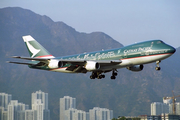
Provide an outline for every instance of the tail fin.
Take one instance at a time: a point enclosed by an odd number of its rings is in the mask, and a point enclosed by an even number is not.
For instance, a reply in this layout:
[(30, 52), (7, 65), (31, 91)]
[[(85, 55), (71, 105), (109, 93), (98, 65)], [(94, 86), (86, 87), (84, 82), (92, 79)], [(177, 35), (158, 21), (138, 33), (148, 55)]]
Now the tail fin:
[(31, 36), (29, 35), (25, 36), (22, 37), (25, 43), (30, 55), (30, 57), (35, 58), (33, 57), (42, 58), (54, 58), (54, 56), (53, 56), (42, 46)]

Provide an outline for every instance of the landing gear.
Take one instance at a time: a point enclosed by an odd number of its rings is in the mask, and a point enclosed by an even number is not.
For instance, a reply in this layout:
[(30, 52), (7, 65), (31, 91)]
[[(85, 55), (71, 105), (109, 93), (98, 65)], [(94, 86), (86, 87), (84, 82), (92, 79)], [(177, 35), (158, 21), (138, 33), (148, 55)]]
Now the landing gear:
[(156, 66), (155, 70), (156, 68), (156, 71), (162, 70), (161, 69), (159, 65), (159, 63), (162, 61), (156, 61), (157, 68)]
[[(100, 79), (105, 78), (105, 75), (101, 73), (103, 73), (103, 71), (99, 71), (97, 72), (92, 72), (91, 76), (90, 74), (90, 79), (96, 79), (94, 78)], [(112, 76), (110, 77), (112, 80), (116, 79), (117, 73), (118, 71), (116, 69), (112, 71)], [(109, 72), (112, 70), (108, 71)]]
[(117, 74), (117, 70), (114, 70), (113, 69), (111, 78), (112, 80), (116, 79)]
[(100, 79), (105, 78), (105, 75), (98, 72), (92, 72), (92, 76), (91, 74), (90, 79), (96, 79), (94, 78)]

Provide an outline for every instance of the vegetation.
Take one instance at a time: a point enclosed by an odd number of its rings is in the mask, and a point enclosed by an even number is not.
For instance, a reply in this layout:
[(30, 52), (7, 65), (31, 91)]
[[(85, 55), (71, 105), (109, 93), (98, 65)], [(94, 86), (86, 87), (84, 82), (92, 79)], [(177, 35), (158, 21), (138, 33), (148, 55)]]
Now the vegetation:
[(118, 118), (114, 118), (111, 120), (139, 120), (141, 119), (137, 117), (131, 118), (127, 118), (123, 116), (121, 117), (119, 116)]

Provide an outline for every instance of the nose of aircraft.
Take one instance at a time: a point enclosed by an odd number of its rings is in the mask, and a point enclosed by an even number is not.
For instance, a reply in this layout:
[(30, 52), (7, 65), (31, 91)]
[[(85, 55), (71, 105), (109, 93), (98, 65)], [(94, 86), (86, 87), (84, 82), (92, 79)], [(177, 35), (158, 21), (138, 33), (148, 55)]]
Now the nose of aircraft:
[(173, 47), (169, 45), (169, 50), (170, 48), (169, 52), (173, 54), (176, 52), (176, 49)]

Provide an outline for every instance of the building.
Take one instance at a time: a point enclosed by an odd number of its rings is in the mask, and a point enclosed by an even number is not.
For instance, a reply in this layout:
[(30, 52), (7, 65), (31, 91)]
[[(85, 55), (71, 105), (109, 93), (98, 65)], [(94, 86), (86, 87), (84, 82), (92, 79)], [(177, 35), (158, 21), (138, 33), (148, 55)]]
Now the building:
[(8, 106), (7, 115), (7, 119), (10, 120), (24, 120), (25, 116), (24, 114), (26, 113), (22, 111), (25, 111), (27, 108), (28, 110), (28, 105), (26, 105), (22, 103), (18, 103), (18, 101), (16, 100), (11, 100)]
[(170, 104), (172, 103), (172, 99), (169, 99), (169, 97), (163, 97), (163, 103)]
[(166, 114), (162, 114), (161, 116), (161, 120), (180, 120), (180, 116), (178, 115)]
[(64, 120), (89, 120), (89, 113), (84, 112), (86, 111), (79, 110), (72, 108), (67, 109), (69, 110), (65, 110), (64, 114), (65, 112), (65, 115)]
[(161, 115), (141, 115), (139, 116), (140, 120), (161, 120)]
[(6, 111), (8, 107), (8, 105), (12, 99), (12, 95), (4, 93), (0, 93), (0, 107), (4, 107), (4, 111)]
[[(178, 102), (175, 103), (176, 115), (180, 115), (180, 103)], [(169, 113), (172, 114), (173, 114), (173, 104), (171, 104), (173, 103), (169, 104)]]
[(8, 120), (8, 111), (2, 111), (2, 113), (1, 120)]
[(113, 111), (106, 108), (104, 108), (94, 107), (94, 108), (89, 110), (89, 114), (90, 120), (111, 120), (113, 117)]
[[(4, 111), (4, 107), (0, 107), (0, 120), (7, 120), (7, 111)], [(5, 113), (6, 113), (6, 114), (5, 115)]]
[(32, 110), (33, 110), (37, 112), (37, 120), (44, 120), (43, 117), (44, 119), (43, 115), (44, 117), (43, 113), (44, 109), (44, 105), (41, 101), (41, 99), (37, 99), (33, 101), (35, 102), (32, 104)]
[[(72, 108), (75, 109), (76, 109), (76, 98), (73, 98), (69, 96), (65, 96), (62, 98), (60, 98), (60, 120), (65, 120), (65, 111)], [(67, 119), (67, 116), (66, 117)]]
[(153, 102), (155, 103), (151, 103), (151, 115), (161, 115), (163, 113), (169, 113), (169, 104), (158, 102)]
[(74, 120), (73, 117), (73, 115), (77, 109), (72, 108), (68, 108), (70, 109), (64, 111), (64, 120)]
[(89, 120), (89, 113), (86, 112), (81, 110), (76, 110), (73, 114), (73, 120)]
[(33, 106), (34, 102), (35, 104), (37, 99), (41, 99), (41, 101), (43, 105), (44, 108), (42, 108), (47, 110), (48, 108), (48, 93), (45, 93), (40, 90), (38, 91), (37, 91), (34, 93), (32, 93), (31, 102)]
[(178, 101), (176, 104), (176, 115), (180, 115), (180, 103)]
[(25, 113), (25, 120), (37, 120), (37, 111), (33, 110), (26, 110)]
[(36, 114), (37, 120), (50, 120), (50, 112), (48, 108), (48, 93), (45, 93), (40, 90), (38, 91), (37, 91), (34, 93), (32, 93), (31, 101), (32, 105), (32, 110), (36, 111), (37, 115)]

